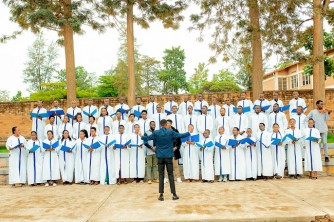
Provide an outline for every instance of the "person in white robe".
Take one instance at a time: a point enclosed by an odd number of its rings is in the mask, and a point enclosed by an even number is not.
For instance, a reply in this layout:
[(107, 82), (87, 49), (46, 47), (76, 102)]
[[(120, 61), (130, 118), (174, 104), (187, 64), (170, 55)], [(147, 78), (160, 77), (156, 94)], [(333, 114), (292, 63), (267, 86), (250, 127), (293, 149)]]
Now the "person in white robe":
[(222, 145), (222, 147), (220, 147), (215, 145), (214, 162), (215, 175), (219, 176), (218, 182), (227, 182), (227, 177), (230, 173), (231, 169), (230, 160), (229, 146), (228, 148), (227, 144), (229, 136), (227, 136), (224, 132), (225, 129), (221, 125), (218, 129), (218, 134), (215, 138), (215, 144), (218, 143)]
[(171, 114), (167, 116), (167, 120), (172, 120), (172, 126), (177, 129), (180, 133), (184, 132), (183, 118), (182, 115), (181, 115), (177, 113), (178, 107), (174, 105), (172, 108), (172, 112)]
[(27, 170), (26, 165), (27, 167), (27, 158), (26, 139), (22, 136), (20, 135), (20, 131), (19, 127), (13, 127), (12, 130), (12, 135), (7, 139), (6, 146), (10, 153), (8, 161), (9, 171), (8, 179), (9, 183), (10, 184), (14, 186), (20, 186), (25, 184), (27, 179), (26, 174)]
[(47, 138), (47, 133), (50, 129), (53, 133), (54, 136), (55, 134), (55, 138), (57, 141), (59, 136), (58, 133), (58, 127), (55, 123), (55, 117), (52, 115), (50, 115), (49, 118), (49, 124), (46, 125), (44, 131), (44, 138)]
[[(270, 102), (266, 99), (265, 98), (264, 93), (260, 93), (259, 95), (259, 99), (255, 100), (253, 105), (255, 106), (259, 106), (262, 113), (267, 114), (265, 115), (269, 115), (270, 111), (271, 111), (270, 107), (266, 110), (264, 109), (266, 106), (271, 106)], [(252, 108), (253, 110), (253, 107)]]
[(85, 125), (85, 129), (88, 133), (89, 137), (91, 137), (91, 133), (90, 129), (94, 127), (95, 129), (96, 127), (96, 131), (97, 135), (99, 134), (98, 127), (98, 126), (95, 121), (95, 117), (94, 116), (90, 116), (92, 117), (89, 117), (89, 123)]
[(191, 105), (188, 106), (188, 110), (187, 112), (188, 114), (183, 116), (183, 129), (188, 129), (188, 125), (192, 124), (194, 128), (194, 132), (195, 134), (198, 130), (197, 129), (197, 122), (198, 116), (193, 114), (193, 106)]
[[(203, 140), (203, 137), (205, 130), (209, 130), (211, 132), (213, 129), (214, 122), (212, 116), (208, 115), (207, 110), (208, 110), (207, 106), (203, 105), (202, 110), (202, 114), (198, 116), (197, 121), (197, 128), (200, 135), (200, 139)], [(210, 137), (210, 132), (209, 135)]]
[(243, 108), (242, 106), (238, 106), (238, 110), (237, 114), (233, 115), (231, 122), (232, 123), (231, 126), (233, 128), (238, 128), (239, 132), (240, 135), (244, 135), (247, 129), (248, 127), (249, 129), (249, 119), (246, 114), (243, 113)]
[[(141, 106), (142, 102), (142, 100), (139, 96), (137, 99), (136, 97), (136, 105), (133, 106), (131, 110), (131, 113), (134, 113), (136, 110), (139, 114), (140, 113), (144, 110), (145, 110), (145, 108), (142, 104)], [(137, 121), (141, 118), (138, 116), (139, 117), (135, 116), (135, 120)]]
[(308, 110), (307, 109), (307, 106), (304, 99), (299, 97), (299, 92), (295, 91), (293, 93), (293, 99), (291, 99), (289, 103), (290, 107), (289, 112), (290, 110), (290, 115), (291, 117), (294, 112), (293, 111), (297, 109), (298, 106), (302, 106), (304, 111)]
[(287, 129), (288, 125), (287, 119), (285, 113), (281, 112), (280, 113), (279, 106), (276, 104), (274, 104), (273, 107), (273, 112), (271, 113), (270, 114), (268, 118), (268, 131), (271, 132), (272, 132), (273, 126), (276, 122), (279, 125), (281, 130), (284, 131)]
[(149, 119), (153, 119), (153, 115), (157, 113), (157, 111), (156, 106), (157, 108), (158, 103), (155, 102), (155, 97), (154, 95), (150, 95), (149, 99), (149, 103), (147, 103), (146, 108), (148, 116)]
[(71, 124), (70, 125), (68, 116), (65, 115), (63, 119), (63, 122), (59, 125), (58, 130), (58, 137), (59, 139), (62, 138), (63, 131), (67, 130), (69, 133), (69, 135), (72, 139), (73, 133), (73, 128)]
[[(121, 112), (121, 118), (124, 122), (125, 121), (129, 118), (128, 117), (130, 109), (128, 105), (126, 104), (125, 103), (125, 99), (124, 97), (120, 97), (119, 100), (119, 105), (118, 103), (115, 107), (116, 116), (118, 111), (124, 110), (125, 111)], [(117, 129), (116, 127), (116, 133), (117, 131), (118, 127)]]
[(106, 145), (102, 145), (101, 156), (100, 175), (100, 184), (103, 185), (116, 184), (115, 160), (114, 155), (113, 144), (109, 145), (108, 144), (116, 140), (115, 139), (114, 136), (109, 132), (111, 131), (109, 126), (105, 126), (104, 130), (104, 134), (100, 138), (102, 143), (106, 144)]
[(126, 124), (126, 121), (122, 119), (122, 113), (119, 111), (117, 111), (116, 114), (116, 118), (113, 122), (112, 129), (112, 134), (114, 134), (114, 135), (119, 133), (119, 128), (122, 124), (125, 128)]
[(216, 120), (216, 124), (219, 131), (220, 126), (224, 128), (224, 135), (228, 136), (228, 137), (230, 136), (231, 128), (231, 118), (226, 115), (226, 110), (223, 106), (220, 110), (220, 114), (217, 118)]
[(129, 114), (128, 122), (126, 122), (125, 129), (125, 133), (128, 134), (134, 133), (134, 125), (138, 122), (136, 121), (135, 120), (135, 116), (132, 112), (131, 114)]
[(76, 118), (77, 114), (82, 113), (81, 107), (80, 109), (77, 105), (77, 101), (75, 100), (74, 99), (71, 103), (71, 107), (68, 108), (66, 114), (69, 118), (70, 120), (70, 124), (73, 126), (76, 121)]
[(296, 123), (296, 128), (302, 131), (306, 128), (308, 127), (308, 120), (307, 116), (303, 113), (304, 111), (303, 112), (303, 108), (302, 106), (298, 106), (296, 112), (291, 115), (291, 118), (295, 119)]
[(240, 140), (244, 138), (244, 137), (239, 134), (239, 129), (235, 126), (232, 130), (232, 134), (229, 138), (229, 140), (237, 140), (237, 144), (233, 146), (229, 146), (230, 158), (230, 164), (231, 168), (230, 169), (229, 180), (246, 180), (246, 170), (245, 153), (244, 148), (245, 150), (245, 145), (240, 143)]
[[(42, 166), (43, 162), (42, 149), (42, 145), (40, 141), (38, 140), (36, 132), (32, 131), (34, 132), (31, 132), (31, 138), (27, 143), (26, 147), (29, 153), (28, 155), (27, 164), (27, 170), (28, 184), (32, 186), (35, 186), (43, 183), (42, 176)], [(35, 146), (39, 146), (39, 149), (38, 147), (36, 151), (32, 150)]]
[(273, 100), (270, 101), (270, 106), (271, 104), (270, 111), (271, 113), (273, 110), (273, 106), (274, 104), (278, 104), (280, 106), (278, 107), (283, 107), (284, 105), (282, 101), (282, 99), (281, 101), (278, 97), (278, 93), (277, 92), (273, 92)]
[[(308, 122), (308, 128), (304, 129), (303, 131), (304, 141), (305, 151), (304, 170), (310, 172), (309, 178), (312, 179), (317, 179), (317, 173), (318, 171), (322, 171), (322, 164), (321, 153), (319, 143), (320, 138), (321, 138), (319, 130), (314, 127), (315, 123), (313, 119), (309, 119)], [(314, 140), (306, 140), (310, 137), (314, 137)]]
[(255, 136), (259, 131), (259, 124), (261, 123), (265, 123), (263, 124), (268, 125), (268, 119), (267, 115), (263, 112), (261, 112), (261, 109), (259, 105), (255, 105), (255, 112), (251, 114), (250, 124), (252, 131), (253, 132)]
[(87, 101), (87, 105), (82, 109), (82, 113), (83, 121), (84, 122), (87, 124), (89, 123), (89, 118), (90, 116), (94, 116), (96, 120), (97, 117), (98, 119), (99, 114), (98, 109), (94, 104), (93, 106), (93, 101), (92, 99), (88, 99)]
[(245, 151), (246, 171), (246, 180), (256, 180), (257, 178), (258, 170), (257, 163), (258, 165), (257, 157), (256, 138), (252, 135), (254, 135), (251, 128), (248, 128), (246, 132), (246, 137), (253, 141), (255, 143), (250, 143), (246, 142), (245, 145)]
[(87, 159), (88, 149), (85, 148), (84, 144), (87, 145), (91, 145), (87, 143), (88, 137), (88, 133), (85, 129), (81, 129), (83, 130), (80, 130), (79, 137), (76, 141), (76, 146), (75, 165), (75, 183), (80, 184), (84, 184), (88, 183), (87, 172)]
[(37, 136), (40, 140), (44, 140), (45, 137), (44, 136), (45, 122), (48, 118), (48, 113), (46, 109), (44, 108), (43, 107), (43, 103), (42, 101), (38, 101), (37, 103), (37, 107), (32, 110), (32, 114), (34, 115), (38, 115), (35, 117), (31, 117), (32, 123), (32, 131), (33, 131), (37, 132)]
[(204, 99), (202, 94), (198, 94), (197, 99), (198, 99), (194, 104), (194, 112), (195, 110), (194, 114), (196, 115), (200, 115), (199, 116), (203, 113), (201, 113), (203, 107), (206, 106), (208, 110), (209, 105), (207, 101), (205, 100)]
[(108, 113), (106, 108), (102, 108), (101, 110), (101, 114), (99, 118), (98, 119), (97, 123), (98, 129), (98, 135), (100, 136), (104, 135), (104, 130), (107, 125), (111, 130), (113, 121), (112, 119), (109, 115), (109, 113)]
[(85, 124), (82, 120), (82, 114), (80, 113), (76, 115), (76, 119), (77, 121), (78, 122), (74, 123), (73, 128), (73, 138), (77, 140), (78, 139), (80, 138), (80, 131), (84, 129), (86, 129), (86, 122)]
[(115, 159), (115, 167), (116, 177), (118, 180), (117, 184), (119, 185), (122, 183), (127, 184), (127, 183), (126, 179), (130, 177), (130, 173), (129, 164), (130, 158), (129, 151), (127, 148), (127, 144), (130, 139), (127, 134), (124, 133), (124, 129), (125, 130), (123, 125), (121, 125), (117, 128), (119, 129), (119, 133), (115, 135), (115, 138), (116, 142), (113, 147), (114, 151)]
[(216, 96), (213, 96), (212, 99), (212, 105), (211, 105), (208, 107), (208, 111), (209, 109), (208, 114), (212, 116), (215, 121), (216, 119), (220, 114), (220, 112), (221, 106), (216, 103), (218, 103), (217, 99), (218, 100)]
[(164, 108), (163, 112), (167, 115), (166, 116), (172, 113), (172, 108), (173, 106), (177, 106), (178, 108), (178, 104), (173, 100), (174, 98), (173, 94), (170, 93), (168, 96), (168, 101), (164, 104)]
[(138, 123), (140, 127), (140, 131), (143, 136), (145, 132), (150, 129), (150, 124), (151, 120), (147, 118), (147, 111), (145, 110), (144, 109), (141, 113), (141, 117), (143, 117), (139, 119)]
[[(248, 123), (249, 125), (245, 128), (249, 128), (250, 126), (250, 117), (253, 111), (253, 102), (251, 100), (247, 99), (245, 91), (244, 93), (243, 91), (240, 95), (241, 99), (239, 102), (238, 100), (237, 107), (242, 106), (240, 107), (245, 108), (249, 107), (250, 108), (250, 112), (246, 112), (244, 113), (247, 117), (248, 119)], [(241, 131), (240, 127), (239, 130)]]
[(134, 183), (142, 183), (144, 182), (145, 172), (145, 155), (146, 151), (143, 145), (144, 141), (140, 138), (143, 134), (141, 132), (140, 126), (139, 124), (135, 124), (135, 129), (134, 133), (131, 133), (129, 138), (131, 141), (128, 147), (129, 151), (130, 158), (129, 165), (130, 174), (130, 178), (134, 178), (133, 184)]
[[(63, 111), (64, 113), (64, 110), (63, 109), (59, 107), (59, 102), (60, 101), (56, 100), (53, 102), (53, 106), (50, 110), (50, 112)], [(57, 114), (53, 114), (55, 117), (55, 123), (58, 127), (59, 124), (61, 124), (62, 120), (64, 116), (64, 115)]]
[(226, 98), (225, 100), (225, 104), (221, 107), (224, 108), (226, 112), (226, 116), (228, 117), (232, 117), (235, 114), (233, 109), (234, 109), (235, 106), (231, 103), (231, 99), (230, 98)]
[[(64, 185), (71, 184), (73, 183), (74, 169), (75, 165), (75, 161), (76, 145), (75, 141), (73, 141), (69, 135), (69, 131), (64, 129), (63, 134), (61, 139), (59, 142), (60, 146), (59, 147), (59, 162), (61, 177)], [(64, 151), (60, 150), (63, 146), (66, 147), (70, 148), (72, 150)]]
[(98, 146), (100, 147), (94, 149), (94, 148), (90, 147), (95, 143), (100, 141), (100, 139), (97, 135), (96, 129), (97, 128), (94, 127), (90, 128), (90, 130), (91, 138), (90, 136), (87, 140), (88, 147), (89, 145), (86, 161), (86, 168), (85, 172), (87, 173), (86, 177), (87, 179), (87, 183), (89, 183), (92, 185), (98, 185), (100, 182), (100, 172), (101, 152), (102, 146)]
[[(185, 117), (185, 116), (189, 115), (188, 108), (190, 106), (194, 107), (193, 106), (193, 104), (190, 100), (189, 102), (189, 96), (188, 94), (184, 94), (183, 97), (183, 102), (181, 102), (179, 106), (178, 113), (179, 114)], [(187, 129), (186, 127), (185, 129)]]
[(291, 179), (295, 178), (296, 179), (300, 179), (300, 178), (303, 173), (302, 153), (303, 147), (302, 131), (297, 128), (296, 127), (296, 120), (292, 118), (289, 121), (290, 125), (290, 129), (286, 130), (285, 136), (286, 135), (290, 134), (296, 138), (297, 139), (293, 140), (289, 138), (286, 139), (285, 144), (287, 144), (287, 159), (288, 173)]
[(272, 153), (270, 148), (271, 142), (271, 133), (267, 132), (265, 128), (265, 124), (261, 123), (260, 122), (259, 127), (260, 131), (257, 134), (257, 138), (256, 136), (257, 142), (256, 146), (258, 165), (257, 163), (258, 169), (258, 176), (263, 177), (266, 181), (268, 178), (273, 176), (273, 168)]
[[(54, 185), (52, 186), (57, 186), (56, 180), (60, 180), (60, 172), (58, 155), (59, 145), (56, 147), (51, 146), (54, 145), (59, 141), (54, 139), (54, 136), (52, 131), (48, 131), (47, 134), (48, 138), (43, 141), (42, 147), (43, 157), (42, 174), (42, 178), (44, 182), (45, 180), (45, 186)], [(48, 148), (44, 147), (44, 144), (48, 145), (52, 148)]]
[[(200, 148), (201, 160), (201, 172), (202, 182), (208, 182), (213, 183), (214, 181), (214, 166), (213, 161), (214, 149), (214, 145), (213, 141), (210, 137), (210, 130), (206, 129), (203, 134), (203, 138), (200, 142), (200, 144), (204, 147)], [(211, 143), (213, 145), (210, 145), (210, 141)]]
[(160, 128), (160, 122), (162, 119), (166, 119), (167, 118), (166, 114), (162, 111), (162, 108), (160, 104), (158, 104), (156, 108), (157, 112), (153, 115), (153, 121), (154, 121), (156, 126), (156, 130), (159, 130)]
[(184, 145), (183, 156), (183, 170), (184, 178), (188, 184), (190, 182), (195, 182), (199, 180), (199, 150), (194, 141), (191, 140), (191, 136), (197, 135), (192, 124), (188, 124), (187, 128), (189, 133), (191, 134), (183, 144)]
[(101, 114), (101, 110), (102, 108), (106, 108), (109, 116), (112, 117), (115, 115), (115, 112), (113, 108), (110, 104), (110, 100), (109, 98), (105, 98), (103, 101), (103, 105), (99, 107), (99, 115)]
[[(272, 152), (274, 175), (276, 179), (281, 179), (284, 177), (284, 173), (286, 157), (285, 146), (283, 146), (283, 142), (282, 141), (277, 144), (278, 145), (271, 144), (271, 152)], [(280, 126), (276, 123), (274, 123), (273, 127), (273, 131), (271, 135), (271, 140), (276, 139), (282, 140), (284, 136), (284, 133), (280, 131)]]

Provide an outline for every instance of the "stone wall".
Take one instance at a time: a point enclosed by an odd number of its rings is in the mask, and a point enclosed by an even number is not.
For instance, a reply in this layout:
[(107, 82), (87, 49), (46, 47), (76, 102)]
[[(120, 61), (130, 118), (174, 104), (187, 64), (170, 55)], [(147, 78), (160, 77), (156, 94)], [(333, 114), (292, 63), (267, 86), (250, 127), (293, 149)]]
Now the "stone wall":
[[(33, 101), (29, 102), (12, 102), (0, 103), (0, 140), (5, 140), (11, 133), (11, 127), (16, 126), (20, 126), (21, 132), (23, 136), (27, 136), (30, 134), (31, 126), (31, 122), (29, 114), (34, 107), (36, 102)], [(240, 93), (216, 93), (214, 94), (203, 94), (204, 98), (210, 103), (213, 95), (217, 96), (220, 104), (223, 104), (224, 99), (228, 97), (232, 99), (232, 103), (236, 104), (240, 97)], [(325, 106), (330, 109), (334, 111), (334, 88), (326, 90)], [(300, 96), (305, 99), (308, 106), (309, 106), (308, 111), (314, 108), (312, 94), (312, 90), (305, 90), (300, 92)], [(289, 100), (293, 97), (292, 96), (293, 91), (279, 91), (279, 98), (282, 100), (284, 104), (288, 104)], [(156, 97), (156, 102), (163, 104), (168, 101), (168, 96), (164, 95)], [(103, 98), (94, 98), (94, 105), (100, 106), (103, 102)], [(52, 105), (52, 101), (44, 101), (44, 108), (50, 109)], [(270, 100), (272, 99), (272, 91), (266, 91), (265, 94), (266, 98)], [(118, 102), (118, 98), (110, 98), (112, 106), (115, 106)], [(175, 99), (178, 103), (182, 102), (182, 95), (175, 95)], [(80, 107), (84, 107), (87, 99), (79, 99)], [(60, 100), (60, 107), (67, 107), (66, 100)], [(329, 123), (330, 127), (334, 126), (334, 120), (333, 122), (334, 112), (331, 116), (331, 120)], [(142, 97), (143, 102), (145, 105), (148, 101), (149, 97)], [(191, 95), (191, 101), (196, 101), (196, 95)], [(249, 98), (254, 101), (254, 100), (251, 96), (251, 92), (247, 92)]]

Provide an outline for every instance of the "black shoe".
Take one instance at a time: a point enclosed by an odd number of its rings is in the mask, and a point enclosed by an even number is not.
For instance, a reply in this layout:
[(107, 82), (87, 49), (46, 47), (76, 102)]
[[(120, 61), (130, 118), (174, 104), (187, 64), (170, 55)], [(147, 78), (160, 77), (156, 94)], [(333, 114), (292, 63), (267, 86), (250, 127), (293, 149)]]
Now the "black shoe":
[(159, 198), (158, 199), (158, 200), (163, 201), (164, 201), (164, 197), (163, 194), (160, 194)]
[(325, 157), (325, 162), (330, 162), (329, 157)]
[(173, 194), (172, 200), (178, 200), (180, 198), (175, 194)]

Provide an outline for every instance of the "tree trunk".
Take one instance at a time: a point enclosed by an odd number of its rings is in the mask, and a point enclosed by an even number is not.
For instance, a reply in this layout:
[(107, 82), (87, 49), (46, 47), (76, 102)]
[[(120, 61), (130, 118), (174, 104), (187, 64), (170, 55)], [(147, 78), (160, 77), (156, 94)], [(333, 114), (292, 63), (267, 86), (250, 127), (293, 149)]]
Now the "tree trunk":
[(248, 0), (249, 14), (250, 18), (251, 30), (251, 36), (252, 58), (252, 65), (251, 69), (252, 77), (252, 88), (253, 100), (254, 100), (259, 97), (259, 93), (263, 92), (263, 67), (262, 50), (261, 35), (260, 31), (259, 14), (259, 10), (258, 1), (256, 0)]
[[(76, 99), (76, 87), (75, 66), (74, 45), (73, 37), (74, 33), (72, 27), (67, 23), (66, 23), (63, 29), (64, 41), (65, 54), (66, 66), (66, 76), (67, 98), (67, 106), (71, 105), (71, 101)], [(70, 17), (71, 15), (71, 9), (69, 5), (71, 4), (71, 0), (66, 0), (64, 4), (64, 11), (65, 17)]]
[(134, 43), (133, 16), (133, 1), (129, 0), (127, 2), (127, 39), (128, 67), (128, 104), (130, 107), (135, 104), (135, 66), (134, 47)]
[(313, 101), (315, 102), (318, 100), (325, 100), (325, 81), (324, 64), (323, 41), (323, 17), (322, 13), (323, 11), (322, 4), (322, 0), (313, 0), (313, 23), (314, 21), (313, 30)]

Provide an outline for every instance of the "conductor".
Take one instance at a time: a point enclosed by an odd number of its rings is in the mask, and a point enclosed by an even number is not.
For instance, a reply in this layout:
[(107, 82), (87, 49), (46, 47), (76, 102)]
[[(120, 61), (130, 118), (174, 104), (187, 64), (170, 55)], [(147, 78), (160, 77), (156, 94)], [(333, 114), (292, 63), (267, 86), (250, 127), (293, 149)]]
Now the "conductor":
[(164, 171), (166, 165), (168, 175), (171, 192), (173, 196), (172, 199), (175, 200), (180, 199), (176, 194), (174, 178), (173, 171), (173, 162), (172, 158), (174, 157), (173, 146), (173, 140), (177, 138), (182, 138), (190, 136), (189, 132), (182, 134), (176, 132), (171, 129), (166, 128), (167, 121), (163, 118), (160, 122), (160, 126), (161, 126), (160, 130), (155, 130), (151, 135), (147, 136), (142, 136), (142, 140), (146, 141), (150, 140), (154, 140), (156, 145), (156, 155), (158, 159), (159, 184), (159, 190), (160, 196), (157, 200), (164, 201)]

